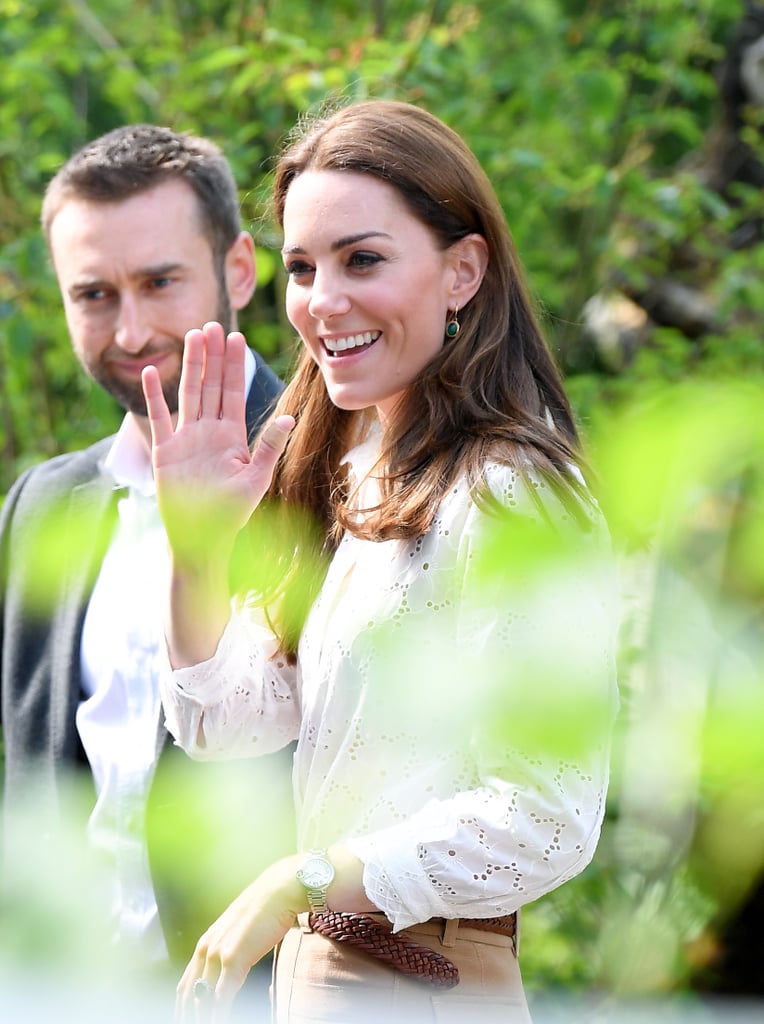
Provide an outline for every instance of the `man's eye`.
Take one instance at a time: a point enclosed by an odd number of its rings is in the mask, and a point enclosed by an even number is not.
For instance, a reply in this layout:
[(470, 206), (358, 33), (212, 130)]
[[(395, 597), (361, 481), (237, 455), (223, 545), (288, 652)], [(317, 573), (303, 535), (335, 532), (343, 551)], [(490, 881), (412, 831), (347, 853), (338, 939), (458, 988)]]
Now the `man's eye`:
[(172, 283), (172, 278), (165, 276), (161, 276), (152, 279), (150, 283), (150, 287), (156, 290), (160, 290), (165, 288)]

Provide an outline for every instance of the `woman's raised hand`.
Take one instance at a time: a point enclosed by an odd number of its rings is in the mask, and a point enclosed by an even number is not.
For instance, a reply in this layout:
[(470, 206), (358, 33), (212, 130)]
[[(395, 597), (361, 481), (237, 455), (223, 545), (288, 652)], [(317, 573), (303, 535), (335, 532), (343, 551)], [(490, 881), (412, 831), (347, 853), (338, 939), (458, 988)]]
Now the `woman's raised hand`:
[(152, 436), (152, 457), (158, 504), (166, 530), (171, 556), (171, 574), (165, 632), (171, 665), (178, 668), (203, 662), (213, 655), (230, 614), (229, 565), (236, 537), (265, 494), (294, 422), (290, 416), (278, 417), (265, 429), (253, 454), (248, 447), (245, 411), (244, 337), (236, 331), (226, 337), (220, 323), (209, 323), (186, 334), (176, 425), (167, 406), (156, 367), (144, 368), (143, 385)]
[(211, 322), (186, 334), (176, 426), (165, 401), (157, 369), (147, 366), (142, 376), (152, 438), (152, 456), (158, 501), (175, 560), (194, 562), (198, 557), (208, 558), (211, 552), (226, 553), (268, 488), (279, 457), (294, 423), (291, 417), (280, 417), (269, 425), (252, 455), (248, 445), (245, 412), (244, 336), (236, 331), (226, 337), (220, 323)]

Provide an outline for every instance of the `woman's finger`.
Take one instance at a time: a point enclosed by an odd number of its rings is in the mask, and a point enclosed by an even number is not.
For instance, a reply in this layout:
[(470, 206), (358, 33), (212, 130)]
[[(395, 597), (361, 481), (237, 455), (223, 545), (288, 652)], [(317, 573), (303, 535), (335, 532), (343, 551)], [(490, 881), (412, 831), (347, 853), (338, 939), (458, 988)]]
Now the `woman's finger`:
[(253, 488), (259, 493), (255, 496), (259, 502), (270, 484), (279, 458), (286, 446), (289, 435), (295, 424), (294, 418), (288, 415), (281, 415), (266, 426), (261, 435), (254, 450), (251, 462)]
[(141, 379), (153, 444), (155, 446), (162, 444), (171, 438), (173, 433), (172, 419), (163, 393), (161, 381), (158, 370), (153, 366), (147, 366), (143, 369)]
[(211, 320), (201, 328), (204, 341), (203, 358), (203, 369), (200, 384), (201, 389), (199, 411), (199, 416), (210, 419), (219, 419), (221, 410), (221, 398), (227, 369), (226, 364), (226, 341), (222, 324)]
[(245, 358), (246, 340), (241, 332), (236, 331), (229, 334), (226, 339), (224, 377), (220, 402), (221, 415), (225, 418), (240, 417), (245, 406)]
[(212, 1021), (217, 998), (216, 992), (217, 976), (212, 965), (205, 956), (196, 953), (187, 966), (176, 989), (175, 1019), (176, 1024), (199, 1024)]
[(178, 425), (196, 421), (201, 414), (202, 392), (202, 381), (204, 366), (204, 354), (205, 342), (204, 335), (201, 329), (192, 329), (186, 333), (184, 341), (184, 349), (178, 399)]
[(289, 436), (295, 425), (295, 419), (289, 415), (280, 415), (267, 425), (260, 436), (253, 458), (256, 459), (262, 448), (264, 458), (271, 458), (271, 453), (275, 453), (277, 459), (284, 450)]

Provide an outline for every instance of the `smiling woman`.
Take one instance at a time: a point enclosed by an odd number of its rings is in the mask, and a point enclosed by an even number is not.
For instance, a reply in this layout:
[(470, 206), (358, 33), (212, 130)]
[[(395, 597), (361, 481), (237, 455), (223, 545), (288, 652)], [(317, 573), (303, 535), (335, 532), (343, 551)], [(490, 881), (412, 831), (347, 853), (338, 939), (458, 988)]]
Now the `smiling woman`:
[[(564, 388), (534, 317), (500, 204), (472, 153), (444, 123), (411, 105), (372, 100), (347, 107), (309, 126), (281, 156), (274, 179), (274, 206), (283, 231), (288, 315), (304, 346), (299, 365), (253, 452), (247, 448), (243, 417), (242, 337), (211, 323), (187, 336), (179, 422), (174, 428), (154, 370), (144, 372), (159, 499), (173, 552), (164, 707), (169, 728), (190, 755), (199, 759), (250, 757), (296, 741), (294, 770), (299, 850), (258, 876), (201, 938), (177, 990), (182, 1020), (223, 1019), (251, 966), (276, 945), (272, 1012), (277, 1024), (457, 1020), (528, 1024), (516, 944), (517, 912), (587, 867), (597, 845), (608, 779), (608, 732), (614, 704), (612, 586), (607, 528), (582, 476), (583, 458)], [(242, 571), (239, 532), (253, 553), (240, 592), (230, 594), (230, 569)], [(209, 501), (207, 525), (189, 494)], [(194, 993), (209, 985), (214, 994), (202, 1003)]]
[(412, 214), (394, 187), (370, 175), (332, 170), (307, 171), (297, 177), (287, 193), (283, 210), (285, 264), (289, 277), (286, 300), (287, 313), (320, 370), (333, 403), (344, 410), (359, 410), (374, 406), (382, 421), (392, 416), (401, 394), (442, 348), (448, 311), (465, 306), (480, 285), (487, 260), (486, 241), (478, 234), (469, 234), (444, 250), (431, 230)]

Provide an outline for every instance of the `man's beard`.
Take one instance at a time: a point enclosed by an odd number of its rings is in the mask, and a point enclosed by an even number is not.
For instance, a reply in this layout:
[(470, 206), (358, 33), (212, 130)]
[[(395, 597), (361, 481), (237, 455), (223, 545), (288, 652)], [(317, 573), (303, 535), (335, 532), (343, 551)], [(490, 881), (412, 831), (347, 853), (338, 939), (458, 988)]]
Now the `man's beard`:
[[(141, 383), (127, 380), (112, 373), (109, 367), (109, 362), (103, 358), (107, 351), (97, 364), (86, 367), (92, 378), (126, 410), (138, 416), (147, 417), (147, 410)], [(150, 347), (136, 355), (141, 356), (148, 354), (164, 355), (170, 351), (178, 351), (178, 370), (169, 378), (162, 381), (162, 391), (170, 413), (175, 414), (178, 410), (178, 396), (184, 343), (183, 339), (173, 339), (155, 351)], [(230, 302), (225, 287), (219, 287), (219, 303), (217, 315), (213, 318), (222, 324), (226, 335), (230, 332), (232, 320)]]

